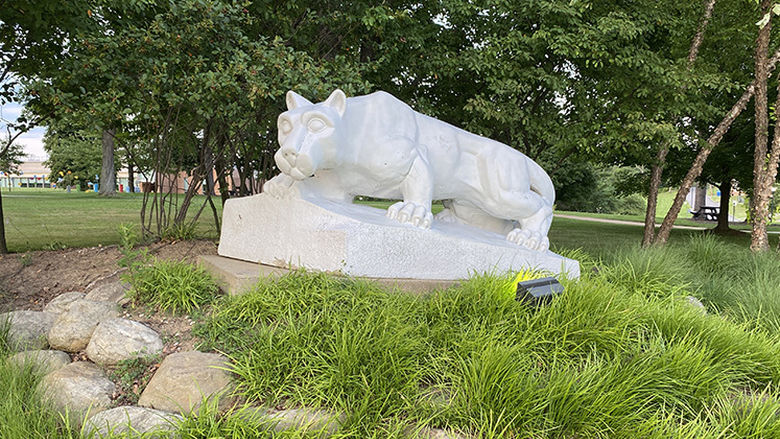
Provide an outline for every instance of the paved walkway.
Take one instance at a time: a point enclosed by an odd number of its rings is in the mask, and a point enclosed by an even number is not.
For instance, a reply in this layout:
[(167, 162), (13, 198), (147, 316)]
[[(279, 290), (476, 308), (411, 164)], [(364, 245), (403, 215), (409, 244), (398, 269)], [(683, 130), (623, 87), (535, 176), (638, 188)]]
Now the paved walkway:
[[(595, 222), (617, 224), (625, 225), (644, 226), (644, 223), (636, 221), (618, 220), (604, 218), (588, 217), (571, 215), (561, 214), (554, 214), (554, 216), (560, 218), (577, 220)], [(676, 225), (672, 228), (687, 230), (707, 230), (707, 227), (690, 226), (680, 225)], [(780, 234), (780, 231), (776, 230), (768, 230), (767, 234)], [(750, 234), (750, 230), (738, 230), (748, 234)], [(659, 228), (661, 224), (656, 224), (655, 227)], [(739, 229), (731, 229), (735, 231)]]
[[(603, 218), (587, 217), (571, 215), (561, 214), (554, 214), (554, 216), (560, 218), (577, 220), (595, 222), (626, 225), (644, 226), (643, 222), (622, 220), (618, 220)], [(672, 227), (676, 229), (693, 230), (705, 230), (705, 227), (689, 226), (680, 225), (676, 225)], [(657, 229), (661, 224), (656, 224)]]

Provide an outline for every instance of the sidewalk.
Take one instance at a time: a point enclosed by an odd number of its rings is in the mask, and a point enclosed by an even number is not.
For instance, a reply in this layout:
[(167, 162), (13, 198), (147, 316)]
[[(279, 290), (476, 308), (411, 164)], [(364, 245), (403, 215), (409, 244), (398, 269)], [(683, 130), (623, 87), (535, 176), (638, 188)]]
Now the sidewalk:
[[(625, 225), (644, 226), (643, 222), (634, 221), (618, 220), (602, 218), (586, 217), (562, 214), (554, 214), (554, 217), (577, 220), (595, 222), (617, 224)], [(708, 228), (702, 227), (678, 225), (672, 227), (676, 229), (693, 230), (705, 230)], [(660, 224), (656, 224), (656, 228), (660, 227)]]

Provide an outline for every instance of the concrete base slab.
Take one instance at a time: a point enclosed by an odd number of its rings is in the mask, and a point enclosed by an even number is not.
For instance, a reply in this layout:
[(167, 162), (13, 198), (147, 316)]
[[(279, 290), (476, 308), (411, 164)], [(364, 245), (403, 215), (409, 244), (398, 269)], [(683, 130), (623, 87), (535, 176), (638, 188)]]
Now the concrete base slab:
[(446, 280), (466, 279), (476, 273), (501, 273), (531, 268), (556, 274), (564, 272), (570, 277), (579, 277), (579, 263), (548, 251), (533, 251), (509, 242), (501, 235), (466, 225), (435, 221), (430, 229), (422, 229), (386, 218), (384, 210), (361, 205), (339, 203), (321, 199), (276, 199), (264, 193), (256, 196), (229, 199), (224, 208), (222, 230), (218, 253), (222, 256), (279, 267), (304, 268), (319, 271), (343, 273), (350, 276), (374, 278)]
[[(289, 269), (255, 263), (214, 255), (199, 255), (199, 263), (220, 282), (222, 288), (230, 295), (239, 295), (247, 292), (263, 278), (278, 277), (290, 273)], [(451, 280), (409, 279), (365, 278), (360, 279), (371, 281), (392, 289), (396, 288), (402, 290), (415, 293), (424, 293), (447, 288), (457, 285), (459, 281)]]

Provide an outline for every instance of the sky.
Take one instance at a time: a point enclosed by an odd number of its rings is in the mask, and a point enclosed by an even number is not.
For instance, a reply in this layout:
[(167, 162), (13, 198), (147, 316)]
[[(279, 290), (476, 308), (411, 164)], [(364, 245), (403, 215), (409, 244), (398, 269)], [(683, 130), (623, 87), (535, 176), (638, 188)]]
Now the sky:
[[(16, 140), (16, 143), (23, 145), (24, 149), (28, 156), (27, 160), (34, 161), (39, 159), (44, 160), (48, 157), (43, 148), (43, 136), (45, 132), (45, 127), (37, 127), (23, 134)], [(22, 111), (22, 106), (15, 103), (9, 103), (4, 105), (0, 106), (0, 129), (3, 137), (7, 134), (5, 121), (15, 121)]]

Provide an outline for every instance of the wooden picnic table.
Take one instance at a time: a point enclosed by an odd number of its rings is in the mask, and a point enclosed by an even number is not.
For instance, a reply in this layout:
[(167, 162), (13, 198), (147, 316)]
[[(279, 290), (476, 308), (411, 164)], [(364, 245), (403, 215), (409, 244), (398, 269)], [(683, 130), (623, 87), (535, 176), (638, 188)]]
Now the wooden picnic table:
[(717, 221), (720, 213), (720, 208), (711, 206), (701, 206), (698, 211), (688, 211), (693, 215), (693, 219), (712, 221)]

